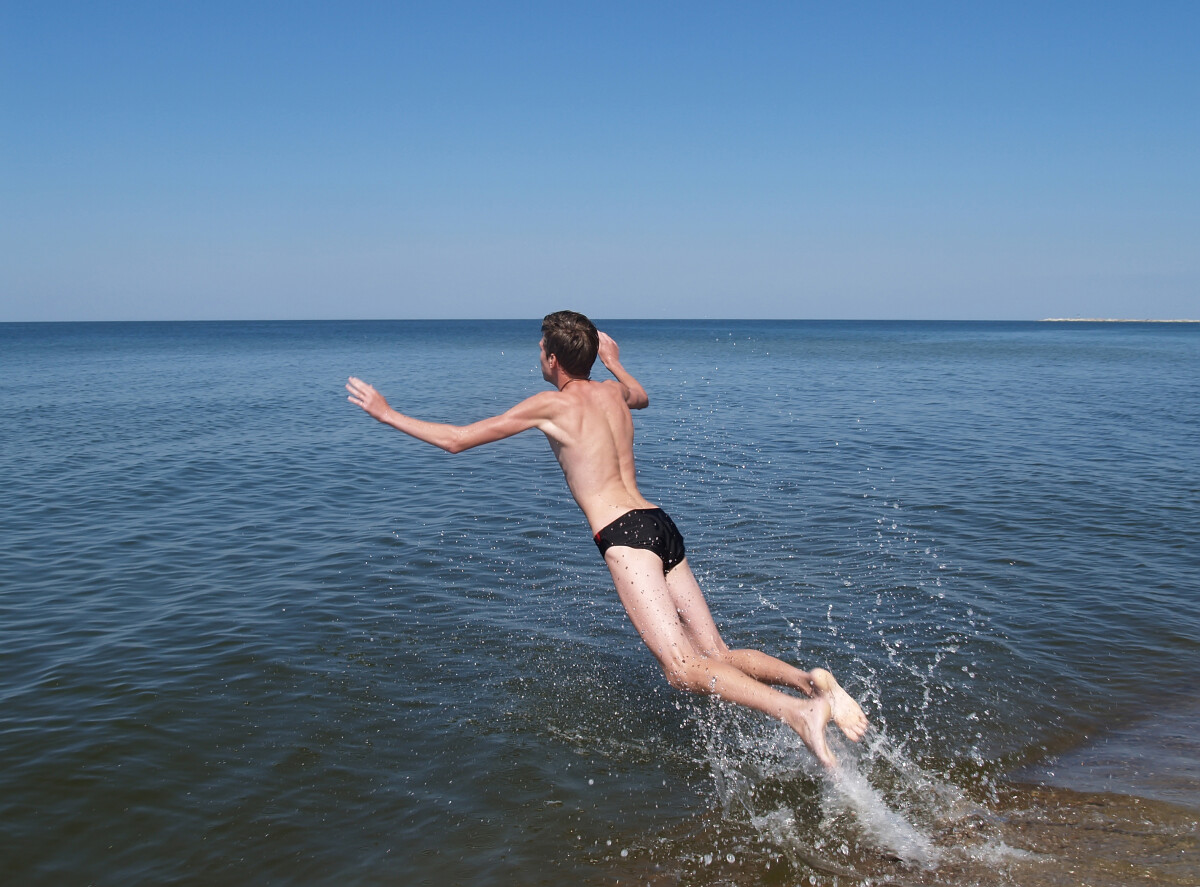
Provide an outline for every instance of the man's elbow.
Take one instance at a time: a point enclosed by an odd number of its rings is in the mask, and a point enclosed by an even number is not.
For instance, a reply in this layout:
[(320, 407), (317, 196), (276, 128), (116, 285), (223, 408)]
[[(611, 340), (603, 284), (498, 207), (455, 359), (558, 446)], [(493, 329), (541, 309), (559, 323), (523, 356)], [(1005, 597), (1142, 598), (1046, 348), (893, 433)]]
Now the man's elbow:
[(471, 448), (474, 445), (459, 437), (453, 437), (440, 444), (441, 449), (450, 454), (457, 454)]
[(640, 392), (632, 392), (629, 404), (630, 409), (643, 409), (649, 406), (649, 399), (647, 394), (644, 391)]
[(451, 454), (458, 454), (468, 449), (473, 445), (469, 442), (464, 434), (459, 429), (455, 429), (443, 437), (439, 440), (435, 442), (438, 447), (444, 451)]

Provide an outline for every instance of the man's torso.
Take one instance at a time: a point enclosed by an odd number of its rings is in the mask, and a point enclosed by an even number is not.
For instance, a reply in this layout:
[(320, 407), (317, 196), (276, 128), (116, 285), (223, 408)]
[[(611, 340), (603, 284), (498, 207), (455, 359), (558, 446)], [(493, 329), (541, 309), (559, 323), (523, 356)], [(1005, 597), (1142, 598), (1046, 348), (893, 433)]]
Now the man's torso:
[(622, 386), (616, 382), (587, 382), (568, 385), (559, 393), (550, 425), (543, 428), (575, 499), (595, 532), (632, 509), (654, 507), (637, 490), (633, 451), (633, 425), (631, 413), (625, 402)]

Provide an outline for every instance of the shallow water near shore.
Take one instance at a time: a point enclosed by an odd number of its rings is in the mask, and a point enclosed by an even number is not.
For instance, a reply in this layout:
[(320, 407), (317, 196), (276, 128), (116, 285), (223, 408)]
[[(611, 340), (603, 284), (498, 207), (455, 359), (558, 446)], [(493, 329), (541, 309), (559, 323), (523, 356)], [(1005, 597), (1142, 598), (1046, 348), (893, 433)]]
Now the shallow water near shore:
[(640, 484), (684, 530), (690, 559), (728, 641), (832, 670), (868, 711), (874, 728), (858, 747), (829, 734), (841, 767), (822, 775), (791, 732), (757, 715), (671, 691), (631, 628), (543, 438), (535, 432), (453, 458), (374, 424), (343, 399), (347, 374), (371, 380), (396, 406), (428, 419), (467, 421), (497, 412), (544, 387), (537, 369), (538, 322), (0, 324), (3, 498), (0, 521), (0, 879), (10, 883), (351, 884), (1197, 884), (1200, 674), (1200, 327), (1180, 324), (610, 322), (625, 364), (648, 388), (652, 406), (637, 415)]

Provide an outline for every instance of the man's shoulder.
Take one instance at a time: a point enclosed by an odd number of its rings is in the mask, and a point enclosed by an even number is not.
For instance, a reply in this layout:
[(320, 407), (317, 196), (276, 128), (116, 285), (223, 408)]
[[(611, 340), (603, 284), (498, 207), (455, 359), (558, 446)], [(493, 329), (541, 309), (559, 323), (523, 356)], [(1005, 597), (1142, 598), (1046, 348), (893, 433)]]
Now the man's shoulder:
[(547, 412), (560, 406), (562, 402), (560, 391), (541, 391), (527, 397), (510, 408), (508, 412), (512, 413)]
[[(580, 399), (560, 390), (546, 390), (531, 395), (512, 407), (508, 412), (526, 415), (534, 414), (549, 418), (566, 413), (593, 410), (600, 405), (592, 399)], [(618, 380), (602, 380), (594, 382), (605, 398), (625, 404), (625, 388)]]
[(602, 381), (606, 395), (613, 400), (619, 402), (621, 407), (627, 411), (631, 410), (630, 398), (631, 392), (629, 387), (619, 380), (613, 379)]

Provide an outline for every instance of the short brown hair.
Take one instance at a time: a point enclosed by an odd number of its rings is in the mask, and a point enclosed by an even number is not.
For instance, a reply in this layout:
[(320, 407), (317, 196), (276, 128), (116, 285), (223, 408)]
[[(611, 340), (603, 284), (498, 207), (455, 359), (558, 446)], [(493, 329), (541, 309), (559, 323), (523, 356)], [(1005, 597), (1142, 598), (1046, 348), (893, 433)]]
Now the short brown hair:
[(585, 315), (574, 311), (564, 310), (546, 315), (541, 326), (544, 340), (544, 350), (547, 355), (555, 355), (560, 366), (572, 376), (588, 377), (598, 352), (599, 336), (596, 327)]

